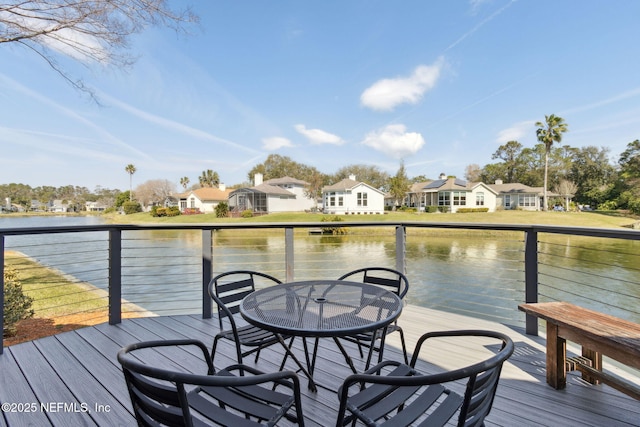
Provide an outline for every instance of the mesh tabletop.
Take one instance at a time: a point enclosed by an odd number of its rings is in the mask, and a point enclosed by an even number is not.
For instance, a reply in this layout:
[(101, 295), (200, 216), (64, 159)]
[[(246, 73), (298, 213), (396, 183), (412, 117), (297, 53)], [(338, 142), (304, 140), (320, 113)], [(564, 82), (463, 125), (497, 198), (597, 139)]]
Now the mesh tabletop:
[(259, 327), (279, 333), (299, 336), (336, 337), (371, 331), (382, 328), (397, 319), (402, 310), (402, 301), (396, 294), (380, 287), (368, 284), (337, 280), (315, 280), (281, 284), (256, 291), (246, 297), (240, 307), (241, 314), (245, 320)]

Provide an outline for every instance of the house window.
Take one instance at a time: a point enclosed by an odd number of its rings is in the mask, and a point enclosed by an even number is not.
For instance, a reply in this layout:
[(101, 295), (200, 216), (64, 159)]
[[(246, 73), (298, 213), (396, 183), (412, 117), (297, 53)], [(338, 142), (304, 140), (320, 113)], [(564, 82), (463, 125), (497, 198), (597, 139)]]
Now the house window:
[(195, 198), (191, 197), (193, 198), (190, 198), (190, 208), (194, 209), (196, 208), (195, 203)]
[(438, 193), (438, 205), (441, 206), (449, 206), (450, 204), (450, 196), (451, 196), (450, 192), (440, 192), (442, 193)]
[(480, 192), (476, 193), (476, 206), (484, 206), (485, 202), (484, 198), (484, 194), (483, 192)]
[(335, 196), (330, 196), (329, 199), (329, 206), (335, 206), (336, 204), (336, 200)]
[(505, 195), (504, 198), (504, 206), (507, 208), (511, 207), (511, 199), (510, 195)]
[(368, 206), (367, 199), (367, 193), (359, 192), (357, 194), (357, 205), (360, 206), (364, 206), (364, 207)]
[(521, 206), (534, 207), (536, 206), (536, 196), (532, 194), (526, 194), (520, 196), (520, 204)]
[(452, 192), (453, 194), (453, 205), (458, 206), (465, 206), (466, 204), (466, 192), (462, 192), (456, 191), (457, 192)]
[(344, 206), (344, 201), (343, 196), (339, 196), (338, 199), (338, 206), (340, 206), (340, 207)]

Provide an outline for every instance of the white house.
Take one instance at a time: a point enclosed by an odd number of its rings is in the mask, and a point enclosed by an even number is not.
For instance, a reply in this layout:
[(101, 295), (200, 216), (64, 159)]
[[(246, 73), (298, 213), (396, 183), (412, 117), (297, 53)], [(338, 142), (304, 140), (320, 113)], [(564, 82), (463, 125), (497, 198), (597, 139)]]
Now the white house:
[(219, 188), (211, 187), (205, 187), (194, 190), (178, 195), (180, 210), (183, 213), (187, 211), (206, 213), (213, 213), (217, 205), (222, 202), (227, 202), (230, 192), (231, 191), (226, 189), (224, 184), (221, 184)]
[(441, 211), (450, 212), (454, 213), (463, 208), (487, 208), (489, 212), (495, 212), (498, 193), (496, 190), (481, 182), (476, 183), (472, 183), (456, 178), (447, 178), (444, 174), (440, 174), (440, 179), (416, 184), (414, 184), (408, 194), (409, 202), (409, 206), (417, 207), (420, 210), (425, 210), (430, 206), (435, 206)]
[(324, 213), (332, 214), (384, 214), (385, 193), (365, 183), (356, 181), (356, 177), (350, 174), (349, 178), (344, 179), (333, 185), (322, 187)]
[(296, 212), (308, 211), (314, 209), (317, 204), (314, 198), (309, 198), (304, 192), (309, 184), (305, 181), (290, 177), (277, 178), (268, 180), (263, 182), (263, 175), (258, 173), (254, 178), (254, 187), (236, 189), (229, 194), (229, 207), (231, 212), (242, 212), (246, 210), (250, 210), (255, 213)]

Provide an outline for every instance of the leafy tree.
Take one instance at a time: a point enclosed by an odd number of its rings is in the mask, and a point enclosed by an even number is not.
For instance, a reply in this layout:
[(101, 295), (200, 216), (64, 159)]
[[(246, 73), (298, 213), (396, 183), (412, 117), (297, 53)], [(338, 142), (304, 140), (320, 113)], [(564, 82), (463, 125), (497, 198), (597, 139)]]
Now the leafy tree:
[(389, 192), (394, 199), (394, 205), (393, 209), (395, 210), (396, 206), (401, 204), (410, 188), (410, 182), (407, 176), (405, 167), (403, 161), (401, 161), (400, 166), (395, 176), (390, 179)]
[[(604, 202), (603, 197), (605, 193), (607, 198), (615, 188), (611, 185), (615, 183), (617, 173), (614, 167), (609, 160), (609, 149), (604, 147), (600, 148), (593, 146), (587, 146), (572, 150), (573, 154), (571, 164), (570, 171), (567, 179), (576, 183), (577, 187), (575, 199), (578, 203), (596, 206)], [(608, 188), (604, 193), (603, 188)]]
[(264, 163), (254, 166), (248, 173), (248, 181), (253, 181), (256, 174), (260, 172), (265, 180), (280, 178), (287, 176), (301, 180), (311, 182), (315, 175), (323, 176), (323, 183), (325, 178), (316, 168), (296, 162), (288, 157), (275, 154), (271, 154), (267, 158)]
[(620, 167), (621, 185), (623, 191), (620, 196), (620, 205), (626, 207), (636, 214), (640, 214), (640, 140), (636, 140), (628, 144), (626, 150), (621, 154), (618, 162)]
[(85, 85), (82, 80), (71, 76), (58, 62), (58, 54), (64, 54), (86, 65), (90, 64), (111, 65), (116, 69), (127, 68), (134, 62), (134, 57), (127, 52), (131, 42), (130, 37), (151, 25), (165, 26), (182, 31), (185, 24), (198, 22), (198, 18), (189, 10), (175, 11), (168, 7), (168, 0), (11, 0), (0, 5), (0, 43), (11, 43), (33, 52), (45, 61), (74, 88), (95, 97), (92, 90)]
[(312, 199), (316, 199), (322, 196), (322, 188), (325, 184), (325, 176), (319, 172), (313, 171), (310, 176), (305, 179), (309, 183), (304, 192), (305, 196)]
[(382, 191), (389, 191), (389, 181), (390, 177), (388, 173), (382, 171), (377, 166), (367, 165), (359, 165), (350, 165), (340, 168), (335, 174), (330, 177), (330, 182), (334, 183), (349, 177), (351, 175), (355, 175), (357, 181), (364, 182)]
[(115, 198), (114, 203), (114, 207), (119, 208), (123, 206), (125, 202), (131, 201), (130, 193), (129, 191), (125, 191), (118, 194)]
[(569, 209), (569, 204), (570, 200), (574, 197), (577, 190), (577, 185), (570, 181), (566, 180), (562, 180), (554, 189), (553, 191), (563, 197), (565, 202), (565, 210), (568, 211)]
[(132, 194), (133, 196), (132, 187), (132, 178), (133, 174), (137, 171), (135, 166), (133, 164), (129, 164), (125, 167), (125, 171), (130, 175), (130, 188), (129, 193), (130, 197), (130, 201), (134, 200), (133, 199)]
[(199, 178), (199, 182), (201, 187), (218, 187), (220, 180), (218, 173), (210, 169), (203, 171)]
[(537, 129), (536, 134), (538, 139), (545, 147), (544, 177), (543, 210), (548, 211), (548, 198), (547, 194), (548, 182), (548, 167), (551, 148), (554, 142), (561, 142), (563, 134), (568, 131), (568, 126), (561, 117), (552, 114), (548, 116), (545, 115), (545, 122), (536, 122)]
[(512, 140), (501, 146), (492, 154), (492, 159), (500, 159), (504, 161), (505, 182), (510, 183), (516, 182), (516, 177), (519, 166), (519, 156), (522, 151), (523, 147), (518, 141)]

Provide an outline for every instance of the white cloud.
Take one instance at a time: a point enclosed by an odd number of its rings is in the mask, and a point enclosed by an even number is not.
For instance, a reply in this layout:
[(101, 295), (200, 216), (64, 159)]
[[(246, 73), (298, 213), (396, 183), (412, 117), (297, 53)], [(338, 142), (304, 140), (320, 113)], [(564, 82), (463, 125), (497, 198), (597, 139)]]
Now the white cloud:
[(535, 135), (534, 126), (536, 121), (523, 121), (513, 125), (510, 127), (499, 132), (496, 141), (501, 144), (507, 143), (507, 142), (521, 139), (523, 137), (531, 134)]
[(298, 124), (293, 127), (298, 131), (298, 132), (306, 137), (313, 144), (326, 144), (341, 145), (345, 143), (343, 139), (338, 136), (319, 129), (308, 129), (302, 124)]
[(369, 133), (361, 143), (395, 158), (402, 158), (407, 155), (415, 154), (424, 146), (425, 142), (421, 134), (413, 132), (407, 132), (404, 124), (393, 124)]
[(418, 103), (426, 92), (434, 87), (440, 75), (442, 67), (444, 66), (444, 60), (441, 56), (433, 65), (419, 65), (409, 77), (399, 77), (391, 79), (383, 79), (378, 81), (364, 91), (361, 96), (361, 101), (362, 105), (373, 110), (386, 111), (392, 110), (397, 106), (404, 103), (414, 104)]
[(267, 150), (272, 151), (285, 147), (293, 147), (291, 141), (286, 138), (282, 137), (270, 137), (262, 139), (263, 149)]

